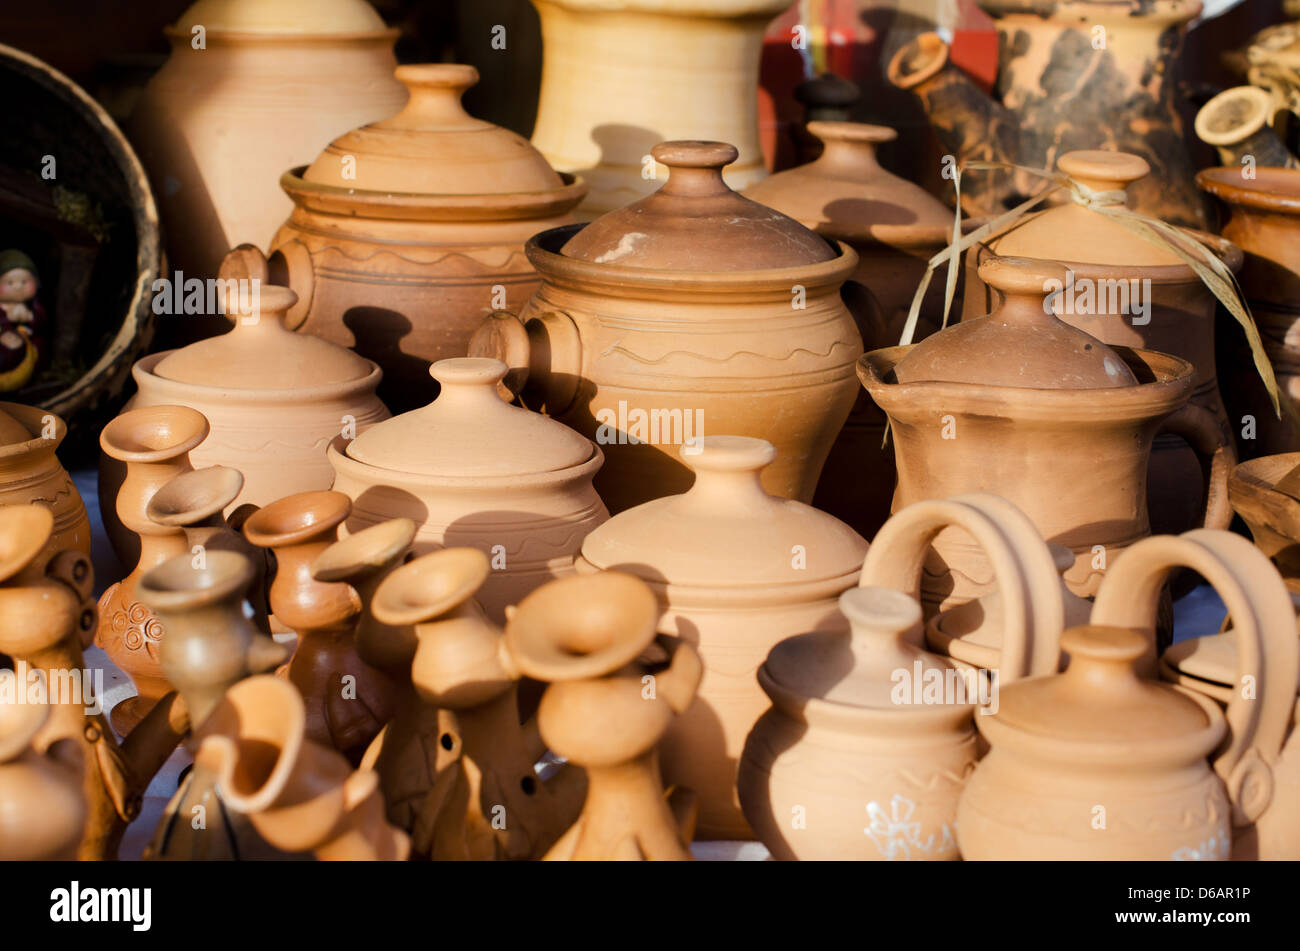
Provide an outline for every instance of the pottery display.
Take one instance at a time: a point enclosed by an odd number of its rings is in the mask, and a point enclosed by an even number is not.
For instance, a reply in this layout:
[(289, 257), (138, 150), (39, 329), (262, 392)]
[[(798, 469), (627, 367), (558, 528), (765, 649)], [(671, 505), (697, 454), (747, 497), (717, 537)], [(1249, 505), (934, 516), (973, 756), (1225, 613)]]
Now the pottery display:
[(1233, 470), (1228, 483), (1229, 498), (1233, 508), (1246, 524), (1257, 547), (1270, 558), (1292, 591), (1300, 595), (1300, 475), (1295, 474), (1300, 466), (1300, 451), (1256, 458), (1239, 464)]
[(672, 170), (657, 193), (584, 226), (551, 230), (530, 239), (526, 251), (542, 277), (542, 286), (518, 315), (494, 313), (475, 334), (470, 353), (502, 359), (512, 370), (506, 381), (525, 405), (542, 410), (597, 442), (607, 459), (595, 483), (611, 513), (688, 488), (692, 475), (675, 453), (707, 432), (759, 437), (774, 443), (779, 457), (764, 473), (764, 487), (774, 495), (810, 502), (825, 459), (857, 396), (851, 369), (861, 349), (861, 336), (838, 291), (857, 265), (857, 254), (843, 244), (833, 245), (787, 217), (733, 193), (722, 180), (722, 169), (737, 158), (736, 147), (717, 142), (667, 142), (654, 146), (653, 155)]
[(1296, 121), (1294, 114), (1300, 106), (1300, 76), (1296, 73), (1300, 65), (1300, 23), (1280, 23), (1265, 28), (1252, 37), (1244, 52), (1244, 64), (1247, 80), (1270, 95), (1273, 108), (1273, 120), (1290, 141), (1294, 135)]
[(1252, 177), (1257, 168), (1281, 167), (1298, 168), (1300, 164), (1273, 128), (1274, 101), (1267, 91), (1254, 86), (1241, 86), (1225, 90), (1212, 98), (1197, 113), (1194, 126), (1198, 137), (1204, 142), (1217, 148), (1222, 165), (1233, 168), (1247, 178)]
[(380, 396), (399, 413), (422, 405), (437, 395), (426, 371), (432, 361), (463, 356), (476, 325), (494, 310), (519, 308), (533, 295), (539, 280), (523, 249), (530, 235), (574, 221), (571, 211), (587, 191), (582, 180), (556, 173), (529, 143), (514, 132), (471, 117), (460, 104), (461, 95), (479, 80), (474, 67), (455, 63), (398, 66), (395, 77), (408, 88), (410, 99), (398, 114), (339, 136), (308, 167), (289, 167), (279, 181), (295, 206), (271, 242), (273, 276), (300, 294), (289, 314), (289, 325), (346, 346), (375, 361), (385, 372)]
[(160, 663), (160, 646), (164, 632), (161, 622), (137, 597), (136, 588), (142, 575), (172, 557), (190, 553), (183, 527), (156, 523), (146, 514), (153, 495), (177, 475), (193, 470), (188, 453), (204, 441), (210, 429), (204, 415), (186, 406), (161, 405), (129, 410), (113, 420), (102, 430), (99, 443), (105, 455), (125, 465), (126, 473), (115, 496), (101, 497), (101, 512), (112, 506), (122, 526), (137, 538), (138, 551), (130, 574), (105, 590), (98, 603), (99, 619), (95, 642), (134, 683), (138, 695), (118, 703), (110, 714), (114, 728), (124, 735), (170, 689)]
[(739, 190), (766, 176), (758, 123), (759, 66), (765, 27), (790, 5), (790, 0), (723, 0), (705, 5), (667, 5), (649, 0), (532, 0), (540, 20), (544, 53), (540, 92), (532, 142), (558, 170), (580, 174), (591, 188), (578, 213), (589, 220), (652, 192), (665, 170), (647, 158), (656, 144), (667, 139), (719, 138), (737, 145), (737, 159), (726, 179)]
[(91, 548), (91, 528), (85, 506), (75, 485), (55, 454), (68, 432), (63, 419), (48, 411), (13, 403), (0, 402), (0, 505), (39, 503), (48, 507), (54, 516), (54, 528), (47, 556), (65, 549), (72, 549), (89, 556)]
[[(935, 33), (922, 34), (897, 52), (887, 67), (890, 82), (917, 95), (944, 148), (954, 153), (958, 161), (983, 160), (1049, 169), (1057, 158), (1075, 148), (1119, 150), (1141, 156), (1157, 173), (1132, 189), (1136, 210), (1177, 224), (1205, 228), (1207, 212), (1193, 181), (1194, 169), (1187, 149), (1173, 81), (1187, 23), (1201, 13), (1201, 0), (979, 0), (978, 6), (995, 19), (999, 42), (999, 62), (993, 97), (987, 94), (951, 60), (947, 44)], [(1012, 170), (981, 174), (962, 186), (968, 212), (981, 215), (1009, 209), (1040, 188), (1039, 179)]]
[[(862, 383), (889, 417), (899, 476), (894, 505), (896, 512), (917, 501), (980, 491), (998, 493), (1027, 514), (1045, 540), (1071, 548), (1077, 560), (1064, 577), (1074, 594), (1090, 596), (1113, 559), (1128, 545), (1151, 533), (1146, 504), (1147, 464), (1155, 434), (1164, 426), (1189, 435), (1212, 463), (1205, 524), (1222, 528), (1232, 519), (1225, 486), (1234, 456), (1213, 417), (1190, 403), (1194, 370), (1185, 360), (1152, 351), (1112, 348), (1047, 312), (1043, 302), (1049, 281), (1064, 282), (1066, 268), (1048, 262), (996, 257), (980, 265), (980, 279), (998, 291), (1002, 300), (988, 317), (962, 321), (919, 344), (868, 353), (859, 364)], [(921, 590), (927, 614), (973, 599), (989, 589), (989, 560), (959, 532), (937, 535)]]
[(292, 495), (259, 509), (245, 520), (242, 533), (249, 542), (272, 551), (276, 564), (269, 590), (269, 605), (276, 619), (299, 634), (298, 644), (286, 672), (287, 679), (300, 691), (305, 703), (305, 728), (310, 741), (343, 753), (354, 764), (359, 762), (367, 747), (392, 715), (391, 685), (381, 672), (364, 663), (357, 655), (353, 636), (363, 606), (358, 591), (345, 581), (319, 580), (313, 575), (313, 563), (338, 540), (338, 530), (351, 511), (351, 500), (340, 492), (322, 491)]
[(521, 725), (516, 687), (520, 674), (503, 646), (503, 631), (488, 620), (472, 595), (492, 571), (487, 556), (473, 548), (451, 548), (423, 556), (393, 571), (375, 591), (372, 603), (373, 617), (382, 625), (413, 628), (417, 644), (411, 662), (409, 678), (421, 700), (439, 710), (442, 733), (424, 740), (450, 750), (455, 759), (438, 772), (415, 823), (414, 852), (435, 860), (495, 860), (541, 858), (572, 823), (582, 805), (583, 781), (575, 766), (562, 767), (560, 773), (543, 783), (535, 768), (546, 752), (534, 721)]
[[(87, 555), (70, 549), (48, 556), (55, 520), (48, 509), (39, 505), (4, 505), (0, 507), (0, 619), (0, 652), (61, 686), (45, 720), (30, 741), (37, 753), (45, 754), (58, 744), (71, 744), (76, 751), (86, 818), (75, 856), (83, 860), (115, 860), (125, 827), (139, 815), (145, 790), (191, 725), (184, 705), (174, 693), (161, 698), (122, 743), (117, 740), (102, 709), (103, 698), (87, 687), (83, 646), (96, 624), (93, 575)], [(62, 838), (57, 824), (47, 820), (46, 831), (55, 839)], [(14, 801), (4, 796), (7, 808)]]
[(438, 361), (428, 371), (441, 386), (441, 395), (431, 404), (381, 423), (351, 441), (335, 440), (327, 456), (336, 473), (334, 489), (353, 500), (346, 526), (348, 533), (394, 518), (409, 518), (419, 526), (413, 546), (418, 555), (438, 547), (475, 547), (489, 556), (494, 569), (477, 596), (493, 622), (503, 623), (506, 607), (547, 581), (571, 573), (584, 536), (609, 516), (591, 482), (605, 460), (600, 448), (570, 428), (540, 415), (505, 403), (497, 392), (508, 367), (491, 359), (462, 358)]
[[(1215, 351), (1216, 297), (1191, 267), (1169, 249), (1153, 244), (1102, 214), (1073, 201), (1030, 214), (975, 247), (966, 255), (964, 318), (983, 316), (992, 308), (993, 294), (977, 277), (978, 266), (992, 254), (1058, 262), (1070, 271), (1052, 307), (1058, 317), (1108, 344), (1155, 351), (1188, 360), (1195, 372), (1191, 403), (1213, 413), (1226, 440), (1241, 429), (1227, 418), (1218, 384)], [(1181, 532), (1197, 525), (1207, 499), (1196, 488), (1200, 469), (1195, 448), (1177, 433), (1163, 432), (1157, 437), (1149, 470), (1148, 502), (1153, 530), (1158, 533)], [(1057, 162), (1057, 169), (1096, 192), (1133, 193), (1134, 185), (1150, 179), (1151, 166), (1137, 154), (1097, 151), (1065, 152)], [(1187, 253), (1204, 254), (1207, 249), (1235, 273), (1242, 265), (1241, 251), (1230, 242), (1202, 232), (1183, 231)]]
[(172, 56), (149, 81), (128, 125), (157, 194), (167, 235), (170, 266), (196, 278), (214, 278), (223, 255), (242, 240), (265, 246), (293, 206), (277, 185), (281, 172), (311, 160), (333, 137), (362, 123), (393, 113), (405, 102), (406, 92), (393, 78), (395, 29), (389, 29), (365, 0), (332, 0), (310, 4), (295, 0), (198, 0), (165, 30)]
[(303, 699), (293, 685), (277, 677), (263, 675), (250, 678), (231, 687), (206, 724), (195, 761), (218, 774), (218, 792), (229, 807), (245, 814), (267, 842), (288, 853), (314, 852), (318, 859), (329, 861), (404, 861), (410, 852), (407, 836), (387, 823), (376, 775), (369, 770), (354, 770), (338, 752), (307, 737), (307, 714)]
[[(693, 792), (678, 786), (665, 793), (656, 746), (674, 718), (690, 707), (703, 672), (699, 654), (683, 639), (655, 639), (660, 606), (648, 585), (631, 575), (609, 571), (553, 581), (529, 595), (514, 610), (506, 626), (505, 645), (521, 673), (548, 683), (538, 711), (539, 734), (551, 750), (587, 771), (588, 789), (580, 816), (544, 856), (547, 860), (688, 860), (697, 806)], [(641, 658), (654, 644), (666, 657)]]
[(772, 444), (756, 438), (710, 435), (702, 437), (695, 455), (684, 449), (681, 460), (695, 472), (695, 482), (686, 493), (647, 502), (613, 517), (586, 537), (578, 564), (579, 573), (610, 569), (641, 577), (656, 595), (662, 610), (656, 632), (688, 642), (699, 654), (705, 669), (693, 704), (671, 722), (658, 748), (664, 783), (692, 788), (699, 801), (698, 836), (703, 840), (751, 838), (736, 795), (735, 768), (750, 729), (768, 705), (754, 677), (769, 650), (786, 637), (811, 631), (845, 631), (847, 623), (835, 606), (839, 594), (856, 584), (868, 543), (844, 523), (803, 503), (770, 495), (762, 488), (761, 473), (777, 456)]

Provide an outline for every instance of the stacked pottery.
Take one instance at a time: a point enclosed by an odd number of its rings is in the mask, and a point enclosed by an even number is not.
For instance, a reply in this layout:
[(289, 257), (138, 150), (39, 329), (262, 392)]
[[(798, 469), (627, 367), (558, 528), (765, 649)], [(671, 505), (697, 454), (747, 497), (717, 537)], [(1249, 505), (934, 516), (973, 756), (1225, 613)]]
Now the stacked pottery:
[(381, 423), (351, 441), (335, 440), (327, 455), (336, 472), (335, 489), (353, 500), (346, 527), (350, 533), (393, 518), (410, 518), (418, 527), (413, 548), (420, 554), (433, 548), (463, 546), (477, 548), (490, 558), (494, 569), (477, 596), (495, 623), (504, 621), (505, 609), (548, 580), (572, 573), (574, 560), (586, 535), (609, 516), (591, 481), (605, 460), (600, 449), (578, 433), (552, 420), (504, 402), (497, 391), (508, 367), (496, 360), (463, 358), (435, 362), (429, 372), (441, 384), (441, 395), (431, 404)]
[(49, 554), (68, 548), (90, 555), (91, 530), (87, 513), (77, 488), (56, 456), (56, 451), (67, 434), (67, 427), (61, 418), (45, 410), (13, 403), (0, 403), (0, 505), (37, 503), (48, 507), (54, 515), (54, 532), (51, 537)]
[(386, 378), (380, 394), (400, 412), (423, 404), (437, 394), (425, 372), (430, 362), (463, 355), (474, 328), (493, 310), (521, 306), (536, 289), (538, 278), (524, 254), (524, 242), (533, 234), (573, 221), (570, 212), (587, 190), (581, 180), (559, 174), (519, 135), (467, 115), (460, 103), (461, 95), (479, 80), (477, 71), (468, 65), (428, 64), (398, 66), (395, 76), (409, 89), (410, 99), (400, 113), (340, 136), (307, 167), (292, 168), (279, 179), (295, 208), (272, 241), (272, 268), (277, 280), (297, 290), (300, 299), (289, 315), (290, 325), (356, 350), (382, 366)]
[(699, 653), (705, 669), (694, 703), (671, 724), (659, 748), (665, 783), (693, 788), (700, 800), (699, 834), (702, 839), (745, 839), (751, 836), (736, 795), (735, 770), (747, 734), (767, 705), (754, 674), (774, 644), (789, 636), (810, 631), (844, 632), (847, 623), (836, 609), (836, 598), (856, 583), (868, 544), (844, 523), (802, 503), (769, 495), (760, 484), (761, 473), (777, 456), (771, 444), (755, 438), (704, 436), (695, 455), (684, 451), (682, 459), (696, 474), (696, 482), (685, 494), (653, 500), (619, 514), (586, 537), (578, 567), (583, 573), (610, 568), (638, 576), (653, 590), (663, 610), (656, 630), (691, 644)]
[(518, 315), (494, 314), (477, 332), (470, 353), (503, 359), (513, 371), (507, 381), (527, 405), (541, 409), (599, 443), (608, 460), (596, 483), (611, 511), (618, 512), (645, 501), (687, 489), (692, 473), (675, 455), (680, 445), (694, 443), (703, 430), (762, 438), (776, 445), (778, 460), (764, 472), (764, 486), (773, 494), (810, 502), (828, 452), (857, 398), (851, 375), (862, 339), (838, 291), (857, 264), (857, 255), (845, 245), (834, 246), (786, 216), (735, 194), (724, 184), (721, 170), (739, 154), (734, 146), (708, 142), (669, 142), (656, 145), (652, 154), (671, 169), (668, 181), (653, 195), (583, 227), (557, 229), (536, 236), (528, 243), (528, 256), (542, 276), (542, 287)]

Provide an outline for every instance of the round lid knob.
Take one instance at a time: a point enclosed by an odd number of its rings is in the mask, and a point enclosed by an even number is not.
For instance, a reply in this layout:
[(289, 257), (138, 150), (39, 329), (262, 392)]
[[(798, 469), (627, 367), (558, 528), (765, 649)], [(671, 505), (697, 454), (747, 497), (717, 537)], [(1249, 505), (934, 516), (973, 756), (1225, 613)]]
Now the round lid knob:
[(1057, 162), (1058, 169), (1077, 181), (1096, 191), (1123, 191), (1126, 185), (1150, 175), (1151, 169), (1147, 161), (1139, 156), (1127, 153), (1101, 150), (1076, 150), (1061, 155)]

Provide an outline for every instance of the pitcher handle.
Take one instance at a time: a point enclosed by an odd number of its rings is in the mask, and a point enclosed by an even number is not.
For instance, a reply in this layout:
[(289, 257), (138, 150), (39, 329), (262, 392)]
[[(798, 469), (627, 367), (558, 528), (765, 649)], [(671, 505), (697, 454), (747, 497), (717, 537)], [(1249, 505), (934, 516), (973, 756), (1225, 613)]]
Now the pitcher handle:
[(1202, 528), (1228, 530), (1233, 518), (1233, 512), (1228, 495), (1228, 479), (1237, 462), (1235, 447), (1230, 437), (1223, 430), (1215, 416), (1203, 408), (1188, 402), (1163, 422), (1162, 429), (1180, 437), (1195, 451), (1201, 463), (1206, 490), (1206, 502)]
[(577, 397), (582, 367), (581, 335), (575, 322), (565, 312), (553, 310), (534, 313), (526, 319), (510, 311), (496, 310), (489, 314), (475, 331), (469, 344), (468, 356), (498, 359), (510, 368), (499, 386), (503, 399), (518, 398), (523, 405), (556, 417), (570, 408)]

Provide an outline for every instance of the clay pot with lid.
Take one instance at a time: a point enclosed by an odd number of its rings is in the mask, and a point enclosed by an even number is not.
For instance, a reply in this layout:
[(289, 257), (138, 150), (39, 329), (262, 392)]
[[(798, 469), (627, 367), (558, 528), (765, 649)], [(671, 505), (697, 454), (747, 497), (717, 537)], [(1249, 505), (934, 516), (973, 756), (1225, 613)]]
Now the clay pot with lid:
[(803, 503), (768, 495), (761, 483), (761, 473), (777, 456), (771, 444), (752, 437), (704, 436), (696, 454), (684, 449), (681, 459), (697, 474), (695, 483), (685, 494), (653, 500), (621, 513), (586, 536), (578, 566), (580, 573), (608, 569), (635, 574), (648, 584), (663, 608), (656, 631), (689, 643), (700, 655), (705, 670), (694, 703), (673, 721), (658, 748), (665, 783), (692, 788), (699, 798), (698, 835), (703, 839), (746, 839), (751, 835), (736, 795), (735, 770), (747, 734), (768, 704), (753, 677), (770, 649), (788, 635), (818, 630), (843, 631), (847, 623), (836, 607), (838, 595), (856, 583), (868, 543), (847, 525)]
[(67, 426), (60, 417), (46, 410), (14, 403), (0, 402), (0, 504), (26, 504), (35, 502), (49, 507), (54, 516), (55, 526), (49, 554), (66, 549), (73, 549), (89, 556), (91, 530), (86, 509), (77, 488), (55, 454), (67, 433)]
[(764, 485), (770, 493), (809, 503), (827, 455), (857, 396), (850, 378), (862, 338), (838, 291), (857, 264), (857, 254), (843, 244), (833, 245), (784, 215), (735, 194), (723, 183), (722, 169), (736, 158), (735, 146), (706, 142), (668, 142), (657, 145), (652, 154), (671, 169), (667, 182), (653, 195), (584, 226), (552, 230), (531, 238), (527, 253), (543, 278), (542, 287), (518, 314), (496, 313), (476, 333), (470, 352), (504, 360), (512, 371), (506, 382), (527, 406), (541, 409), (597, 442), (608, 457), (596, 484), (611, 511), (618, 512), (645, 501), (686, 490), (692, 475), (676, 458), (677, 447), (708, 431), (767, 439), (777, 447), (777, 461), (764, 472)]
[[(1206, 523), (1224, 528), (1232, 516), (1226, 500), (1226, 481), (1234, 456), (1212, 416), (1188, 402), (1193, 386), (1193, 369), (1186, 361), (1162, 353), (1111, 347), (1047, 312), (1043, 299), (1051, 281), (1062, 287), (1066, 274), (1062, 265), (998, 257), (980, 266), (981, 279), (1001, 293), (1001, 303), (988, 317), (964, 321), (915, 345), (875, 351), (860, 361), (862, 383), (889, 416), (899, 476), (894, 505), (896, 512), (915, 501), (983, 490), (1002, 495), (1028, 515), (1044, 539), (1069, 547), (1077, 559), (1064, 578), (1076, 595), (1091, 596), (1106, 568), (1125, 547), (1151, 532), (1146, 503), (1147, 464), (1155, 434), (1164, 426), (1189, 435), (1203, 449), (1211, 475)], [(922, 591), (928, 614), (977, 597), (988, 590), (988, 560), (957, 532), (936, 536)]]
[(584, 536), (609, 516), (591, 481), (605, 459), (599, 447), (564, 425), (501, 400), (498, 388), (508, 369), (502, 362), (488, 359), (463, 358), (438, 361), (428, 371), (441, 385), (441, 395), (429, 405), (386, 421), (351, 441), (336, 440), (327, 453), (336, 474), (334, 488), (353, 500), (346, 527), (349, 533), (392, 518), (409, 517), (418, 527), (413, 548), (418, 555), (439, 547), (475, 547), (489, 556), (494, 569), (478, 595), (490, 618), (501, 624), (506, 608), (546, 581), (571, 573)]
[(418, 407), (437, 394), (425, 371), (432, 361), (464, 356), (473, 330), (492, 310), (521, 307), (537, 287), (538, 279), (523, 250), (530, 235), (573, 221), (571, 211), (587, 191), (582, 180), (555, 172), (537, 150), (518, 134), (467, 115), (460, 103), (461, 95), (478, 80), (477, 70), (466, 64), (400, 65), (395, 74), (411, 95), (402, 112), (337, 137), (310, 165), (285, 171), (279, 182), (295, 206), (271, 243), (273, 277), (297, 291), (300, 300), (289, 314), (289, 326), (353, 348), (382, 367), (385, 377), (380, 395), (399, 412)]
[[(973, 249), (967, 256), (963, 319), (981, 316), (991, 309), (994, 294), (978, 277), (977, 268), (993, 254), (1063, 264), (1071, 274), (1052, 307), (1058, 317), (1108, 345), (1163, 352), (1190, 362), (1194, 370), (1192, 403), (1213, 414), (1226, 440), (1239, 428), (1230, 424), (1220, 395), (1215, 356), (1215, 315), (1219, 304), (1211, 291), (1185, 262), (1171, 251), (1151, 243), (1108, 218), (1071, 200), (1057, 206), (1031, 213)], [(1157, 439), (1149, 471), (1148, 496), (1152, 525), (1157, 532), (1181, 532), (1197, 525), (1207, 498), (1197, 490), (1197, 449), (1180, 434), (1162, 433)], [(1057, 169), (1096, 191), (1127, 191), (1151, 175), (1151, 165), (1136, 154), (1093, 150), (1067, 152), (1056, 161)], [(1242, 252), (1229, 241), (1203, 232), (1183, 229), (1189, 254), (1212, 252), (1234, 273), (1242, 267)]]

